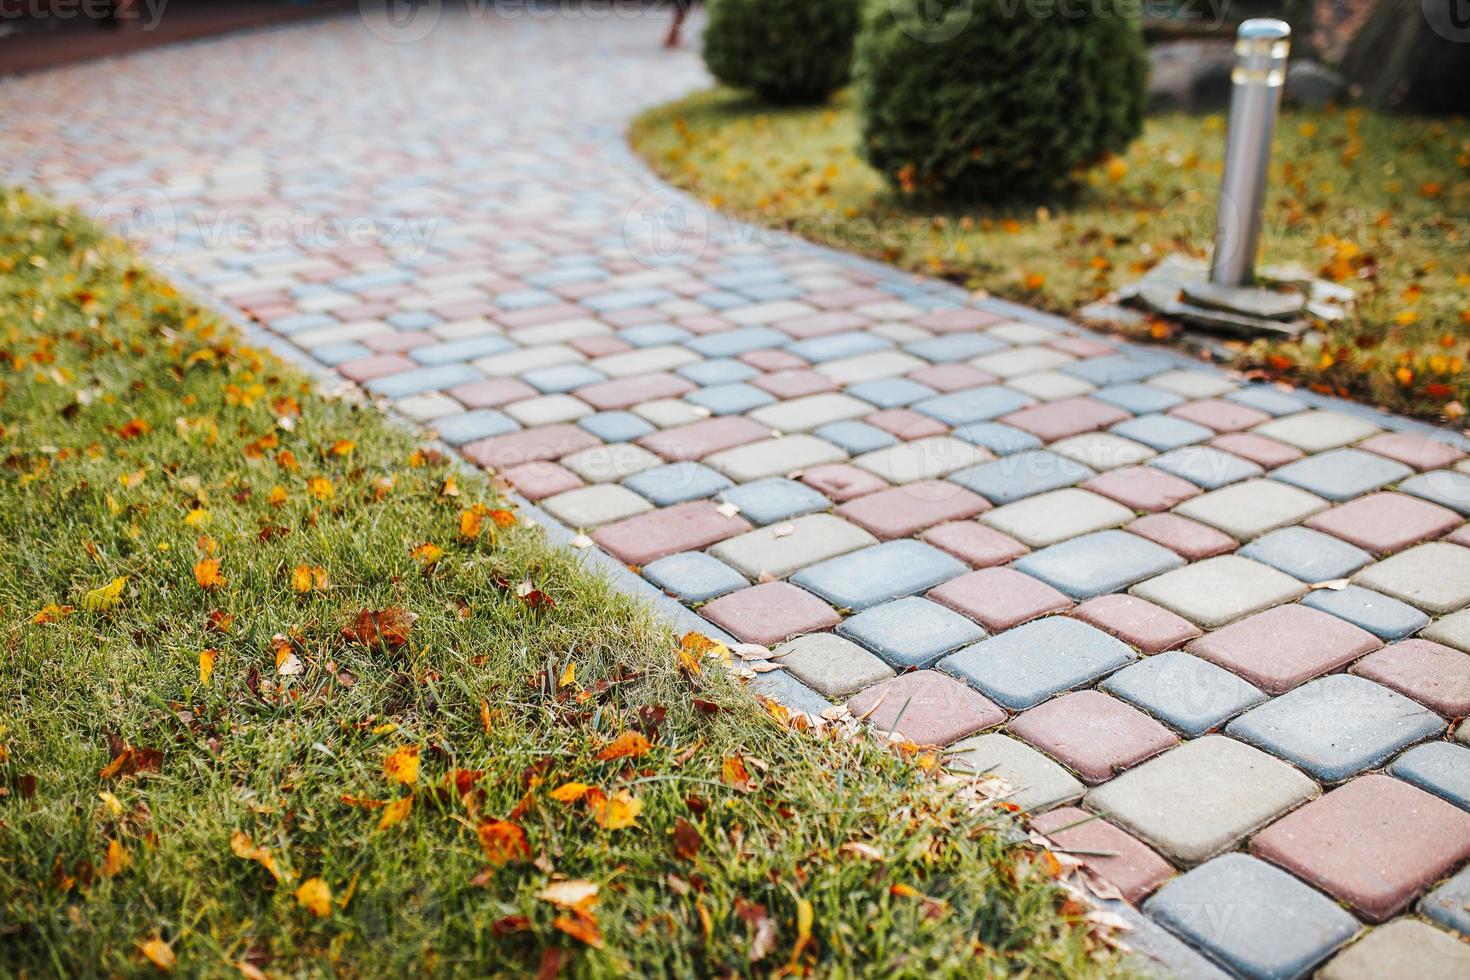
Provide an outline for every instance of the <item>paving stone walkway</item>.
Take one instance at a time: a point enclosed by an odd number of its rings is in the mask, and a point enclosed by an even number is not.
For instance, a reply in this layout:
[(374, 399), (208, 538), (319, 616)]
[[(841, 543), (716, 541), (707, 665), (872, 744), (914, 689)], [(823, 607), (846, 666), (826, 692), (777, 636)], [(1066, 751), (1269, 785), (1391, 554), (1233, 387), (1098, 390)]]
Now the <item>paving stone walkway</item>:
[(179, 280), (240, 318), (258, 323), (430, 429), (700, 616), (708, 633), (776, 647), (783, 670), (760, 677), (766, 691), (815, 712), (839, 703), (917, 741), (949, 745), (957, 763), (998, 770), (1017, 786), (1015, 800), (1144, 911), (1137, 937), (1182, 972), (1290, 978), (1325, 962), (1328, 977), (1469, 976), (1470, 900), (1470, 606), (1470, 466), (1463, 443), (1400, 419), (1232, 378), (1186, 360), (1101, 339), (1060, 320), (775, 235), (721, 222), (662, 189), (625, 150), (620, 131), (633, 111), (704, 84), (696, 57), (657, 50), (662, 18), (535, 16), (449, 18), (416, 43), (386, 43), (355, 19), (199, 44), (0, 84), (0, 179), (32, 185), (122, 223)]

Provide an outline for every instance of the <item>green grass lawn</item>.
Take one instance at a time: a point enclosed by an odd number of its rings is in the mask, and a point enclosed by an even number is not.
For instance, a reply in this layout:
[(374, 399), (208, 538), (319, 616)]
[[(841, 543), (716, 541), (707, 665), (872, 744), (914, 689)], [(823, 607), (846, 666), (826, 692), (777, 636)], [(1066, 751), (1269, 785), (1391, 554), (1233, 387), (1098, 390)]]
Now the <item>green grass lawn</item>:
[(137, 974), (402, 976), (427, 971), (473, 975), (747, 975), (813, 971), (826, 975), (1101, 975), (1118, 971), (1105, 936), (1057, 883), (1055, 857), (1013, 837), (1014, 815), (942, 777), (932, 753), (800, 730), (745, 692), (695, 639), (678, 643), (631, 602), (520, 520), (483, 477), (462, 475), (367, 406), (315, 394), (302, 375), (242, 343), (76, 215), (0, 190), (0, 639), (0, 972), (13, 976)]
[[(1067, 314), (1133, 280), (1168, 252), (1203, 255), (1211, 242), (1225, 127), (1223, 116), (1156, 115), (1129, 152), (1084, 175), (1076, 192), (1063, 199), (1015, 207), (931, 208), (900, 198), (856, 154), (858, 124), (851, 95), (844, 92), (828, 107), (775, 109), (719, 88), (646, 112), (631, 128), (632, 145), (665, 177), (711, 203), (750, 220), (786, 227), (814, 240), (886, 259), (908, 269), (936, 274), (1003, 297)], [(1470, 127), (1464, 122), (1392, 118), (1358, 111), (1286, 112), (1275, 146), (1264, 253), (1265, 263), (1295, 263), (1357, 289), (1360, 316), (1301, 343), (1235, 344), (1239, 364), (1335, 393), (1350, 394), (1423, 416), (1460, 419), (1470, 396)], [(1157, 325), (1147, 333), (1164, 340), (1168, 331)]]

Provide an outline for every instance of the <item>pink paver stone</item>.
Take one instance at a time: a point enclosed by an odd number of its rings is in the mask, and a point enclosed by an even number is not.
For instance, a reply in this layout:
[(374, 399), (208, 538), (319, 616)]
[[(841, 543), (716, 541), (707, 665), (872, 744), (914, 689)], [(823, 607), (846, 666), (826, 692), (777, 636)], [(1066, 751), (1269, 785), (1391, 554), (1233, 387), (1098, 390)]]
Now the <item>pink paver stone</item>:
[(934, 670), (920, 670), (906, 673), (868, 688), (848, 701), (847, 706), (854, 716), (865, 717), (872, 726), (883, 731), (895, 731), (918, 744), (945, 745), (1005, 721), (1005, 711), (961, 682)]
[(1203, 634), (1198, 627), (1172, 612), (1132, 595), (1117, 593), (1091, 599), (1074, 609), (1072, 615), (1113, 635), (1147, 653), (1157, 653), (1175, 648)]
[(472, 461), (489, 469), (503, 470), (532, 461), (556, 459), (574, 452), (600, 444), (599, 440), (589, 432), (570, 424), (559, 424), (505, 434), (469, 443), (462, 447), (462, 453)]
[(1456, 513), (1445, 507), (1399, 493), (1381, 492), (1364, 496), (1313, 516), (1304, 522), (1307, 527), (1328, 533), (1378, 554), (1387, 554), (1399, 551), (1411, 545), (1440, 535), (1456, 527), (1461, 519)]
[(659, 372), (592, 384), (575, 390), (574, 395), (600, 411), (620, 409), (646, 401), (665, 398), (676, 398), (694, 390), (697, 386), (686, 379), (666, 372)]
[(1094, 815), (1075, 807), (1065, 807), (1031, 817), (1030, 823), (1036, 831), (1048, 837), (1060, 849), (1074, 853), (1088, 869), (1116, 887), (1127, 902), (1137, 904), (1175, 873), (1169, 863), (1149, 847), (1115, 826)]
[(935, 419), (912, 410), (899, 408), (881, 411), (868, 416), (862, 420), (904, 441), (945, 434), (950, 430), (947, 425)]
[(567, 342), (569, 346), (575, 349), (588, 358), (596, 358), (629, 351), (633, 349), (632, 345), (616, 337), (605, 335), (596, 335), (586, 337), (576, 338)]
[(1470, 656), (1446, 646), (1415, 637), (1392, 644), (1366, 657), (1351, 668), (1352, 672), (1404, 694), (1446, 717), (1453, 719), (1470, 715)]
[(1041, 749), (1077, 773), (1083, 781), (1092, 784), (1103, 782), (1120, 772), (1177, 744), (1178, 738), (1162, 724), (1137, 709), (1098, 691), (1084, 690), (1061, 696), (1022, 713), (1008, 724), (1007, 731)]
[(992, 632), (1006, 629), (1048, 613), (1063, 611), (1071, 607), (1072, 601), (1054, 588), (1011, 568), (993, 567), (980, 569), (952, 579), (928, 592), (929, 597), (979, 622)]
[(1002, 564), (1029, 552), (1027, 546), (1005, 534), (987, 526), (972, 521), (961, 521), (941, 525), (925, 531), (921, 536), (924, 541), (953, 555), (975, 568), (983, 568)]
[(532, 500), (537, 500), (583, 486), (583, 482), (578, 476), (559, 464), (543, 460), (528, 463), (503, 471), (500, 475), (514, 486), (522, 495)]
[(1384, 433), (1359, 444), (1355, 447), (1395, 460), (1421, 472), (1446, 467), (1465, 457), (1466, 453), (1444, 441), (1430, 438), (1414, 433)]
[(930, 480), (894, 487), (849, 501), (836, 509), (836, 514), (864, 528), (883, 540), (907, 537), (934, 525), (973, 516), (992, 507), (986, 499), (951, 482)]
[(397, 332), (366, 338), (362, 343), (371, 350), (380, 353), (402, 352), (439, 342), (437, 337), (422, 331)]
[(732, 536), (753, 529), (751, 524), (739, 516), (727, 517), (719, 513), (716, 503), (702, 500), (684, 503), (634, 516), (602, 527), (593, 534), (594, 541), (626, 564), (641, 566), (660, 557), (682, 551), (699, 550)]
[(734, 592), (714, 600), (700, 609), (702, 615), (744, 642), (772, 645), (794, 636), (830, 629), (841, 621), (841, 615), (816, 596), (786, 582), (768, 582)]
[(830, 311), (821, 313), (802, 316), (776, 321), (772, 326), (798, 339), (804, 339), (851, 330), (859, 330), (871, 323), (869, 318), (847, 311)]
[(481, 380), (448, 389), (447, 393), (470, 409), (493, 408), (526, 398), (535, 397), (538, 393), (536, 389), (521, 381), (512, 378)]
[(716, 452), (770, 437), (772, 430), (740, 415), (705, 420), (656, 432), (637, 440), (638, 444), (669, 461), (696, 460)]
[(1452, 533), (1446, 536), (1443, 540), (1463, 546), (1470, 547), (1470, 524), (1466, 524)]
[(1400, 912), (1426, 888), (1470, 859), (1470, 813), (1395, 778), (1371, 773), (1354, 780), (1275, 822), (1251, 841), (1251, 852), (1283, 867), (1345, 903), (1370, 922), (1382, 922)]
[(1199, 424), (1223, 433), (1239, 431), (1268, 421), (1272, 416), (1262, 411), (1221, 399), (1204, 399), (1171, 408), (1166, 414)]
[(1305, 454), (1295, 447), (1256, 434), (1239, 432), (1222, 435), (1211, 440), (1209, 446), (1242, 457), (1267, 469), (1272, 469), (1303, 458)]
[(380, 354), (370, 357), (345, 362), (336, 366), (335, 370), (347, 379), (357, 383), (363, 383), (381, 377), (417, 369), (419, 365), (401, 354), (396, 352)]
[(1382, 642), (1372, 634), (1342, 619), (1299, 604), (1286, 604), (1253, 615), (1201, 637), (1188, 645), (1189, 652), (1226, 668), (1271, 694), (1281, 694), (1311, 678), (1336, 669), (1378, 648)]
[(1170, 509), (1180, 503), (1202, 493), (1197, 486), (1179, 477), (1149, 466), (1135, 466), (1110, 470), (1084, 482), (1082, 488), (1110, 498), (1135, 510), (1153, 513)]
[(1045, 344), (1049, 348), (1084, 359), (1109, 355), (1118, 353), (1114, 346), (1104, 342), (1085, 337), (1062, 337)]
[(941, 393), (947, 393), (980, 386), (996, 381), (994, 376), (970, 365), (958, 363), (931, 366), (915, 370), (907, 375), (909, 379), (932, 388)]
[(1006, 317), (973, 308), (935, 311), (916, 318), (913, 322), (916, 326), (938, 333), (946, 333), (976, 330), (1006, 322)]
[(507, 328), (513, 329), (584, 317), (588, 314), (583, 308), (574, 304), (553, 304), (519, 311), (504, 311), (495, 314), (495, 320)]
[(890, 300), (892, 298), (889, 294), (863, 286), (815, 293), (804, 298), (811, 305), (821, 309), (845, 309), (868, 303)]
[(753, 351), (740, 355), (739, 360), (762, 371), (770, 372), (801, 369), (809, 366), (805, 359), (786, 351), (774, 349), (766, 349)]
[(1124, 421), (1132, 416), (1115, 406), (1083, 397), (1063, 399), (1020, 410), (1001, 417), (999, 421), (1031, 433), (1048, 442), (1099, 429)]
[(836, 391), (839, 386), (829, 378), (815, 371), (804, 369), (778, 371), (751, 379), (750, 384), (767, 392), (780, 399), (793, 399), (815, 394)]
[(847, 464), (839, 463), (820, 465), (804, 471), (800, 479), (838, 503), (883, 490), (889, 486), (883, 479), (869, 472)]
[(1170, 549), (1191, 561), (1226, 553), (1234, 550), (1236, 546), (1235, 540), (1222, 532), (1199, 523), (1173, 514), (1149, 514), (1128, 524), (1125, 529)]

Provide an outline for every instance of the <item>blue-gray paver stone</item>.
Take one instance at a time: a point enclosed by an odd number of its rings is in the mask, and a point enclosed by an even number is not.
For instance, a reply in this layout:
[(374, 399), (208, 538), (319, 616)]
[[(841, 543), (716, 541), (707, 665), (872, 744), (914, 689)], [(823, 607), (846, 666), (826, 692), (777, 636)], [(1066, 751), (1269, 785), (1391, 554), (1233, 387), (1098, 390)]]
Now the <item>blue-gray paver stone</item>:
[(519, 424), (501, 412), (491, 409), (481, 409), (437, 419), (433, 424), (440, 438), (450, 445), (458, 446), (471, 441), (511, 432), (520, 428)]
[(1415, 476), (1403, 482), (1398, 488), (1402, 492), (1410, 494), (1454, 510), (1466, 517), (1470, 517), (1470, 473), (1447, 470), (1437, 470)]
[(1065, 373), (1081, 378), (1099, 386), (1114, 385), (1130, 382), (1137, 382), (1167, 370), (1174, 365), (1169, 359), (1148, 355), (1118, 354), (1086, 359), (1065, 365), (1060, 369)]
[(779, 347), (789, 342), (790, 336), (773, 328), (756, 326), (741, 328), (703, 335), (686, 342), (684, 346), (705, 357), (735, 357), (755, 350)]
[(880, 336), (864, 332), (847, 332), (827, 335), (787, 344), (786, 351), (813, 363), (818, 363), (861, 355), (890, 349), (894, 346), (892, 342)]
[(1403, 464), (1376, 454), (1354, 449), (1344, 448), (1314, 455), (1282, 466), (1272, 471), (1271, 478), (1294, 485), (1332, 501), (1345, 501), (1413, 475), (1413, 471)]
[(653, 323), (634, 326), (617, 332), (617, 338), (635, 347), (644, 347), (679, 343), (688, 339), (693, 335), (689, 331), (670, 323)]
[(1089, 397), (1108, 403), (1139, 416), (1163, 412), (1183, 403), (1184, 399), (1177, 395), (1159, 387), (1136, 383), (1107, 386), (1092, 393)]
[(1005, 349), (1005, 344), (982, 334), (968, 333), (956, 333), (906, 344), (904, 348), (906, 352), (934, 363), (944, 363), (962, 360)]
[(287, 335), (305, 331), (336, 326), (341, 324), (336, 318), (326, 314), (301, 314), (272, 321), (270, 327), (272, 331)]
[(996, 384), (942, 395), (918, 402), (913, 406), (915, 410), (953, 426), (974, 422), (987, 421), (1012, 412), (1031, 404), (1032, 399), (1011, 389)]
[(1463, 934), (1470, 934), (1470, 867), (1467, 867), (1424, 897), (1419, 904), (1419, 911), (1429, 918)]
[(1225, 395), (1225, 399), (1276, 416), (1291, 415), (1305, 410), (1309, 406), (1300, 399), (1284, 393), (1270, 386), (1264, 385), (1251, 385)]
[(1386, 640), (1402, 639), (1429, 624), (1430, 618), (1421, 611), (1398, 600), (1354, 584), (1340, 590), (1322, 589), (1312, 591), (1300, 600), (1305, 605), (1339, 617)]
[(957, 648), (981, 639), (987, 635), (984, 629), (968, 619), (927, 599), (910, 596), (873, 607), (847, 619), (838, 626), (837, 633), (867, 647), (896, 669), (929, 667), (941, 656)]
[(1203, 441), (1212, 437), (1215, 433), (1208, 428), (1186, 420), (1158, 414), (1140, 416), (1114, 425), (1108, 431), (1148, 446), (1160, 452), (1165, 452)]
[(998, 422), (975, 422), (955, 428), (952, 434), (956, 437), (989, 450), (998, 457), (1041, 448), (1043, 444), (1039, 438), (1023, 430)]
[(1303, 975), (1355, 935), (1360, 927), (1356, 919), (1332, 900), (1288, 874), (1260, 860), (1241, 854), (1225, 854), (1164, 885), (1144, 906), (1144, 911), (1164, 926), (1204, 950), (1227, 967), (1252, 980), (1289, 980)]
[(937, 392), (928, 386), (906, 378), (893, 377), (872, 380), (846, 386), (845, 393), (874, 405), (881, 409), (908, 406), (918, 401), (936, 396)]
[(366, 383), (365, 388), (372, 393), (395, 399), (402, 398), (429, 391), (441, 390), (481, 380), (485, 377), (482, 372), (468, 364), (456, 363), (424, 368), (378, 377)]
[(1183, 565), (1183, 559), (1176, 553), (1141, 537), (1119, 530), (1104, 530), (1055, 544), (1025, 556), (1013, 563), (1016, 569), (1038, 578), (1079, 601), (1123, 589), (1142, 580)]
[(373, 352), (362, 344), (350, 343), (331, 344), (312, 348), (310, 352), (314, 358), (329, 366), (335, 366), (344, 362), (373, 356)]
[(656, 585), (684, 601), (694, 603), (707, 601), (748, 585), (744, 576), (717, 559), (699, 552), (682, 552), (658, 559), (643, 567), (643, 574)]
[(1205, 734), (1246, 709), (1265, 701), (1268, 695), (1224, 668), (1184, 652), (1172, 651), (1157, 654), (1117, 671), (1102, 682), (1101, 688), (1143, 709), (1191, 739)]
[(626, 411), (606, 411), (583, 417), (577, 421), (577, 425), (607, 443), (629, 442), (656, 431), (653, 425), (641, 417)]
[(520, 379), (545, 394), (570, 392), (577, 388), (598, 383), (606, 380), (606, 376), (600, 372), (581, 363), (568, 363), (539, 369), (523, 373)]
[(941, 661), (938, 668), (964, 680), (997, 703), (1013, 711), (1025, 710), (1056, 694), (1079, 687), (1133, 661), (1137, 655), (1130, 647), (1104, 632), (1075, 619), (1051, 617), (1018, 626), (957, 652)]
[(845, 697), (893, 677), (895, 673), (883, 660), (849, 640), (832, 633), (815, 633), (797, 637), (782, 644), (774, 650), (772, 656), (789, 673), (821, 695), (828, 697)]
[(694, 462), (678, 462), (643, 471), (627, 478), (623, 485), (661, 507), (692, 500), (707, 498), (733, 485), (729, 479), (709, 467)]
[(1292, 762), (1321, 781), (1334, 783), (1381, 764), (1401, 748), (1441, 732), (1446, 724), (1438, 715), (1396, 692), (1354, 674), (1337, 674), (1314, 680), (1249, 711), (1228, 725), (1226, 733)]
[(968, 566), (940, 550), (912, 539), (903, 539), (872, 546), (819, 563), (802, 570), (790, 579), (793, 583), (826, 599), (838, 608), (862, 610), (886, 601), (924, 591), (968, 571)]
[(408, 331), (425, 330), (441, 322), (441, 318), (437, 315), (426, 311), (407, 311), (391, 314), (386, 318), (389, 323), (399, 329)]
[(448, 365), (506, 352), (517, 350), (516, 345), (502, 336), (491, 334), (413, 348), (408, 353), (411, 359), (426, 366)]
[(893, 435), (873, 425), (855, 420), (843, 420), (822, 426), (812, 432), (813, 434), (842, 448), (850, 455), (856, 456), (895, 444), (898, 440)]
[(1346, 577), (1372, 560), (1370, 553), (1336, 537), (1303, 527), (1293, 526), (1268, 533), (1245, 546), (1239, 553), (1243, 556), (1273, 567), (1305, 582), (1314, 583)]
[(769, 478), (727, 489), (718, 496), (721, 501), (733, 503), (740, 508), (740, 515), (755, 524), (764, 525), (828, 509), (831, 505), (827, 497), (813, 488), (786, 478)]
[(708, 409), (715, 415), (731, 415), (740, 414), (767, 405), (773, 404), (776, 400), (770, 393), (748, 384), (739, 382), (705, 387), (684, 396), (685, 400)]
[(1391, 774), (1470, 811), (1470, 748), (1441, 741), (1436, 741), (1416, 746), (1401, 755), (1388, 769)]
[(1243, 458), (1208, 446), (1186, 446), (1165, 453), (1148, 461), (1149, 465), (1209, 490), (1213, 490), (1243, 480), (1261, 476), (1265, 472), (1259, 465)]
[(776, 670), (758, 674), (748, 682), (748, 689), (770, 698), (795, 711), (805, 712), (813, 718), (820, 718), (823, 713), (833, 707), (831, 703), (784, 670)]
[(719, 358), (687, 364), (677, 369), (676, 374), (694, 383), (703, 386), (708, 386), (739, 382), (756, 377), (760, 374), (759, 370), (743, 362), (728, 358)]
[(1049, 491), (1072, 486), (1096, 475), (1092, 469), (1078, 462), (1045, 450), (1037, 450), (1017, 453), (953, 473), (947, 478), (1001, 505)]

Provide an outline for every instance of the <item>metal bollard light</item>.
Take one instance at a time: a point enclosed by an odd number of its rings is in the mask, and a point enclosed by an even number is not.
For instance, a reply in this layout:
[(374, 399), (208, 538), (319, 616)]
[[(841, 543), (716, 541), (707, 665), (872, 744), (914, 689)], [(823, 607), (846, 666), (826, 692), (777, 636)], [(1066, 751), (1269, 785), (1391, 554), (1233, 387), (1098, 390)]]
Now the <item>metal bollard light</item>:
[(1258, 249), (1270, 157), (1290, 46), (1290, 26), (1281, 20), (1263, 18), (1244, 21), (1238, 29), (1232, 78), (1233, 85), (1210, 280), (1215, 286), (1236, 287), (1252, 284)]

